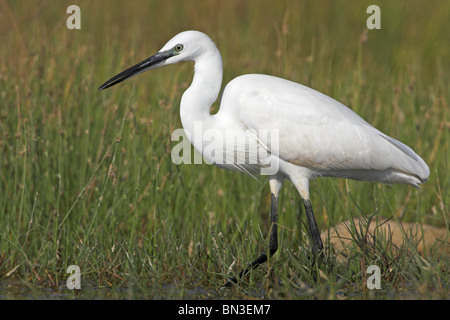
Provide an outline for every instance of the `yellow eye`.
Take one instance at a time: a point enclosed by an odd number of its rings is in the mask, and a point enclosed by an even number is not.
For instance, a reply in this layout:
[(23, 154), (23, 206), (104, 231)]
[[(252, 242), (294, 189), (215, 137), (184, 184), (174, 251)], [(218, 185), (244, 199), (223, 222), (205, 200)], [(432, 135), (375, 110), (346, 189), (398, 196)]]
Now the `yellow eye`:
[(183, 45), (181, 44), (177, 44), (179, 45), (176, 45), (174, 49), (175, 49), (175, 51), (179, 52), (183, 50)]

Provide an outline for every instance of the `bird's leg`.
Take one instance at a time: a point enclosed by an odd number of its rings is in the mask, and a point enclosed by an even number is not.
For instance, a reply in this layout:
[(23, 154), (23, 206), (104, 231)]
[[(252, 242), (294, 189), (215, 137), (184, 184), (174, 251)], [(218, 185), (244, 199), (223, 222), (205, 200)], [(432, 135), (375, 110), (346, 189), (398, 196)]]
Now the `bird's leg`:
[[(273, 193), (271, 195), (271, 228), (269, 242), (269, 255), (272, 256), (276, 252), (278, 247), (277, 234), (278, 209), (278, 196)], [(240, 272), (238, 278), (241, 278), (247, 274), (251, 270), (257, 268), (261, 264), (267, 261), (268, 257), (266, 252), (264, 252), (250, 264), (249, 264), (247, 268)], [(225, 283), (224, 287), (228, 287), (238, 282), (238, 280), (236, 277), (232, 277), (227, 283)]]
[(316, 252), (320, 252), (323, 248), (323, 244), (321, 238), (313, 212), (310, 200), (307, 200), (303, 199), (303, 203), (305, 208), (306, 214), (313, 243), (313, 250)]
[(316, 266), (316, 262), (320, 263), (323, 257), (322, 253), (323, 245), (319, 231), (317, 225), (313, 212), (310, 200), (308, 199), (303, 199), (303, 201), (309, 226), (311, 239), (312, 239), (313, 250), (312, 255), (312, 275), (315, 282), (317, 281), (318, 275), (318, 271), (315, 266)]
[[(304, 205), (309, 226), (310, 234), (311, 238), (313, 242), (313, 249), (315, 253), (319, 252), (323, 249), (323, 245), (314, 215), (310, 200), (309, 191), (309, 182), (308, 178), (303, 177), (305, 178), (291, 179), (292, 183), (293, 182), (303, 201), (303, 205)], [(300, 213), (301, 211), (301, 205), (300, 207)]]

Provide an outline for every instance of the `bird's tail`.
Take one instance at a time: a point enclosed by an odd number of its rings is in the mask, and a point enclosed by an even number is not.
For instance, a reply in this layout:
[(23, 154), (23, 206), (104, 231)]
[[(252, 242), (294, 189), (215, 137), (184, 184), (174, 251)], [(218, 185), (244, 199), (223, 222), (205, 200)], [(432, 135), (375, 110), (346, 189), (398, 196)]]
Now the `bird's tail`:
[(424, 183), (428, 181), (430, 173), (429, 167), (422, 158), (415, 153), (411, 148), (401, 142), (386, 135), (381, 136), (390, 143), (400, 151), (399, 157), (401, 157), (401, 161), (396, 161), (396, 166), (395, 171), (392, 175), (393, 183), (405, 183), (411, 185), (415, 187), (420, 188), (418, 184)]

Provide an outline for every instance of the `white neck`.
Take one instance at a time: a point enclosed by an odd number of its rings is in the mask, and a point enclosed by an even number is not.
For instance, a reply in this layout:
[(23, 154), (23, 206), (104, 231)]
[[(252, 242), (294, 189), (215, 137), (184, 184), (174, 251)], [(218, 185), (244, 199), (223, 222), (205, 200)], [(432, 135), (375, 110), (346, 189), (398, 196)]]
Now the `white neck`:
[(199, 54), (195, 59), (195, 68), (193, 81), (188, 89), (184, 93), (181, 100), (180, 109), (180, 116), (183, 127), (191, 136), (191, 142), (198, 151), (202, 152), (202, 137), (197, 135), (193, 137), (194, 131), (194, 124), (201, 124), (204, 130), (213, 127), (211, 123), (214, 119), (210, 113), (210, 109), (212, 105), (216, 100), (219, 94), (221, 86), (223, 69), (222, 64), (222, 58), (217, 48), (214, 46)]

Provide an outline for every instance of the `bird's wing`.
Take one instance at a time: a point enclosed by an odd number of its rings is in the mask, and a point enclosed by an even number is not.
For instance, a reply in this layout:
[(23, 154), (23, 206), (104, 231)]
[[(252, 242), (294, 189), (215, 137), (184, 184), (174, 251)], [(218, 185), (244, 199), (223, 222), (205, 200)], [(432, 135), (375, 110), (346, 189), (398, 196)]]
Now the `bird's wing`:
[(226, 88), (223, 95), (221, 107), (226, 112), (233, 113), (237, 119), (246, 129), (258, 130), (267, 130), (278, 135), (278, 148), (273, 147), (274, 140), (264, 141), (264, 136), (259, 138), (275, 153), (282, 159), (299, 166), (303, 166), (324, 174), (339, 175), (339, 171), (372, 170), (397, 170), (419, 176), (427, 176), (428, 167), (424, 163), (409, 147), (377, 130), (348, 108), (335, 100), (312, 89), (290, 81), (274, 77), (262, 75), (247, 75), (234, 79)]

